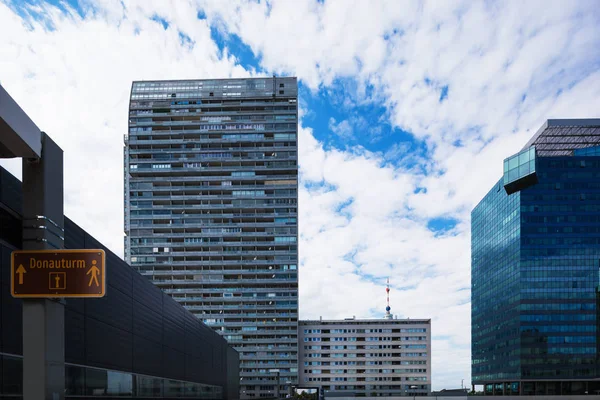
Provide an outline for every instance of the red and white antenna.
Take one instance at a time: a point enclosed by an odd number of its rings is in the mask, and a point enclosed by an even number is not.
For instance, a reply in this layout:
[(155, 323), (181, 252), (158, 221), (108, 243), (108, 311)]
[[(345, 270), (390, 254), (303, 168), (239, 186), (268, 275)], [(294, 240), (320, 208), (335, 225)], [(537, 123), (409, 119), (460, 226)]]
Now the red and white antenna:
[(387, 301), (386, 310), (385, 319), (392, 319), (393, 317), (390, 312), (391, 308), (390, 306), (389, 295), (390, 290), (389, 285), (389, 278), (388, 276), (386, 289)]

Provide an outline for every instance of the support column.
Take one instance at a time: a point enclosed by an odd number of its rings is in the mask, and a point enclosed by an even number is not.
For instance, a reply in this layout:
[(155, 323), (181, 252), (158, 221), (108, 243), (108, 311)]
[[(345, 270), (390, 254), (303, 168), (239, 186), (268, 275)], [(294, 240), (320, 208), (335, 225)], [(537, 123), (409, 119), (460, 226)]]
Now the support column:
[[(64, 338), (64, 302), (51, 299), (23, 299), (23, 400), (64, 400), (65, 391)], [(63, 151), (46, 135), (42, 132), (42, 154), (40, 159), (23, 159), (23, 250), (33, 250), (64, 249), (63, 175)]]

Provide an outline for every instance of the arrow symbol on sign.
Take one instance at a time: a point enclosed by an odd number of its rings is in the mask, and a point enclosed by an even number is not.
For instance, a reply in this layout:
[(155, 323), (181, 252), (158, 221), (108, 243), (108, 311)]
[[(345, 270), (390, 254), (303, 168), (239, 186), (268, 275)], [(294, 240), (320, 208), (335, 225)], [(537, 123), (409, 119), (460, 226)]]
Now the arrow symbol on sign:
[(23, 274), (26, 273), (26, 269), (24, 268), (22, 264), (17, 268), (16, 272), (19, 276), (19, 283), (20, 285), (23, 284)]

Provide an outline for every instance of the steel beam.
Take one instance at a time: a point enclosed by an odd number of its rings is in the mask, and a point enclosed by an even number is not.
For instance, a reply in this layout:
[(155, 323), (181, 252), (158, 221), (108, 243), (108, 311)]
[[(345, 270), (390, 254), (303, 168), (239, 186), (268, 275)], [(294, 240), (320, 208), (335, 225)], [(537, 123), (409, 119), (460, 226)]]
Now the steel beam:
[[(50, 299), (24, 299), (23, 304), (23, 400), (64, 400), (65, 392), (65, 375), (64, 352), (65, 339), (64, 330), (64, 303)], [(64, 248), (63, 175), (63, 151), (46, 135), (42, 133), (41, 157), (37, 159), (23, 159), (23, 250), (38, 250)]]
[(16, 157), (33, 158), (40, 158), (42, 150), (42, 133), (38, 127), (12, 98), (0, 84), (0, 158), (12, 158)]

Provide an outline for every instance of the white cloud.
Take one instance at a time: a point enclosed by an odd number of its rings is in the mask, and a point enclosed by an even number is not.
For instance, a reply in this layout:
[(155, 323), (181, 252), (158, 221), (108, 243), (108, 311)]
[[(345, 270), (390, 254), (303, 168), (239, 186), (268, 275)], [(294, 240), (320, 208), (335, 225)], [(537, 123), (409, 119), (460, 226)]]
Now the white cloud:
[[(53, 31), (36, 21), (26, 22), (0, 1), (0, 27), (11, 34), (0, 36), (0, 82), (37, 123), (65, 149), (66, 214), (120, 255), (122, 251), (122, 140), (127, 127), (127, 101), (132, 80), (245, 76), (256, 74), (241, 67), (228, 51), (221, 53), (210, 36), (211, 25), (225, 34), (236, 34), (259, 56), (261, 67), (270, 72), (295, 74), (315, 92), (321, 90), (348, 117), (331, 121), (331, 130), (356, 141), (343, 150), (323, 146), (306, 126), (299, 131), (300, 189), (301, 318), (382, 316), (385, 304), (384, 278), (391, 276), (392, 312), (404, 317), (433, 319), (434, 388), (455, 387), (470, 378), (470, 211), (501, 174), (501, 159), (517, 151), (547, 118), (595, 117), (600, 89), (599, 59), (593, 50), (600, 47), (600, 15), (593, 2), (534, 1), (525, 3), (454, 2), (340, 1), (313, 2), (308, 0), (268, 2), (200, 1), (208, 20), (197, 20), (199, 5), (192, 1), (165, 2), (104, 0), (84, 5), (85, 20), (74, 11), (67, 15), (46, 4), (38, 6)], [(389, 124), (411, 133), (428, 145), (427, 155), (407, 145), (396, 144), (378, 154), (361, 148), (366, 136), (379, 137), (375, 125), (353, 114), (357, 105), (384, 104)], [(451, 231), (437, 234), (426, 228), (430, 219), (443, 216), (459, 221)], [(168, 22), (168, 29), (150, 18), (157, 16)], [(189, 36), (193, 47), (180, 40), (180, 33)], [(442, 88), (448, 87), (447, 98), (440, 102)], [(18, 171), (18, 162), (1, 162)]]
[[(107, 2), (105, 8), (95, 7), (96, 12), (83, 19), (73, 10), (67, 16), (51, 5), (42, 4), (38, 7), (54, 29), (49, 31), (39, 20), (19, 18), (6, 4), (0, 3), (0, 24), (3, 32), (11, 32), (0, 39), (0, 82), (42, 130), (48, 133), (64, 151), (65, 169), (65, 213), (118, 254), (122, 255), (123, 241), (123, 139), (127, 131), (127, 116), (129, 92), (132, 80), (236, 76), (247, 76), (253, 73), (237, 65), (234, 58), (226, 54), (220, 57), (217, 45), (212, 41), (207, 23), (196, 19), (197, 9), (189, 3), (178, 2), (176, 7), (166, 6), (155, 10), (144, 3), (129, 3), (126, 10), (117, 2)], [(155, 13), (174, 23), (166, 31), (160, 23), (148, 19)], [(180, 42), (179, 31), (185, 32), (196, 44), (191, 49)], [(20, 162), (14, 161), (7, 163), (15, 174), (20, 176)]]
[(337, 122), (334, 117), (330, 117), (329, 122), (329, 129), (343, 140), (352, 140), (354, 137), (354, 132), (353, 128), (348, 120), (344, 120)]

